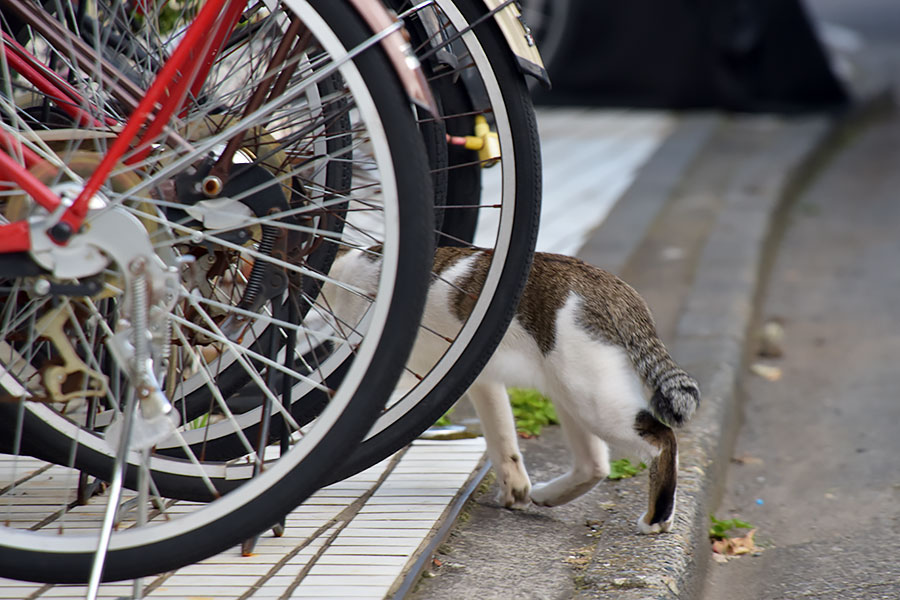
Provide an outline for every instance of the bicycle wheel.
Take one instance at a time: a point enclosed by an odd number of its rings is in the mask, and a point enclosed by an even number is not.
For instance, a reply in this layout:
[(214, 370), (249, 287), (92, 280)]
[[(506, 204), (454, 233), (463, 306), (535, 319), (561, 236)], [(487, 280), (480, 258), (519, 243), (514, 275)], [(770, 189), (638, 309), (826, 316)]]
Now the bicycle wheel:
[[(472, 0), (440, 2), (407, 14), (408, 2), (398, 1), (392, 8), (406, 15), (408, 30), (442, 110), (442, 121), (426, 119), (419, 126), (429, 145), (434, 184), (447, 186), (435, 192), (439, 222), (435, 237), (441, 245), (478, 246), (492, 250), (491, 265), (482, 287), (465, 291), (477, 300), (468, 319), (452, 328), (438, 328), (427, 322), (420, 325), (419, 342), (437, 338), (447, 346), (439, 360), (406, 367), (404, 380), (365, 441), (342, 466), (336, 466), (331, 481), (343, 478), (375, 463), (402, 447), (436, 420), (463, 393), (490, 356), (511, 319), (529, 268), (539, 218), (540, 180), (539, 143), (531, 105), (522, 76), (493, 21), (471, 27), (485, 15), (481, 4)], [(241, 454), (240, 435), (225, 425), (214, 425), (185, 434), (183, 438), (206, 457), (225, 460)], [(434, 148), (445, 140), (442, 129), (455, 137), (473, 133), (478, 117), (484, 117), (498, 138), (500, 154), (483, 153), (457, 146)], [(313, 417), (321, 403), (308, 396), (292, 403), (292, 412), (299, 423)], [(206, 489), (198, 482), (177, 481), (167, 489), (167, 494), (188, 499)], [(244, 431), (255, 436), (262, 427), (258, 405), (235, 418), (245, 426)], [(160, 443), (156, 455), (181, 456), (182, 448), (172, 440)], [(270, 427), (270, 444), (278, 441), (277, 427)]]
[[(469, 317), (451, 329), (427, 323), (420, 324), (419, 343), (438, 340), (447, 346), (440, 359), (406, 367), (404, 380), (363, 443), (343, 466), (335, 466), (330, 480), (341, 479), (380, 461), (420, 434), (462, 395), (495, 349), (513, 315), (529, 268), (540, 211), (540, 154), (534, 116), (523, 78), (495, 23), (485, 19), (482, 5), (472, 0), (443, 2), (406, 14), (409, 33), (429, 75), (431, 86), (443, 109), (441, 121), (426, 119), (419, 126), (429, 143), (433, 181), (447, 186), (435, 193), (440, 224), (434, 235), (440, 244), (484, 247), (492, 251), (491, 265), (482, 286), (465, 291), (477, 299)], [(232, 403), (233, 417), (224, 422), (213, 422), (157, 444), (152, 467), (162, 495), (189, 500), (208, 499), (209, 483), (183, 471), (179, 459), (187, 457), (188, 450), (202, 460), (231, 460), (246, 454), (244, 438), (257, 439), (262, 431), (268, 434), (267, 443), (278, 443), (280, 417), (275, 414), (267, 425), (259, 398), (238, 397), (243, 406)], [(481, 153), (458, 146), (435, 148), (442, 128), (455, 137), (473, 133), (478, 117), (484, 117), (497, 137), (500, 154)], [(324, 405), (324, 397), (314, 390), (293, 398), (290, 411), (299, 425), (315, 417)], [(78, 454), (78, 466), (94, 473), (106, 473), (112, 457), (93, 450), (87, 442)], [(186, 412), (187, 416), (201, 421), (220, 409), (201, 400)], [(231, 488), (233, 481), (213, 479), (214, 486), (221, 491)], [(305, 351), (314, 359), (318, 351), (313, 343)], [(392, 7), (401, 12), (408, 8), (406, 1)], [(130, 485), (137, 481), (137, 470), (131, 469)], [(332, 382), (344, 372), (335, 367)]]
[[(97, 460), (96, 473), (109, 478), (117, 448), (124, 448), (135, 493), (110, 507), (117, 514), (103, 574), (105, 580), (132, 578), (171, 569), (204, 558), (264, 529), (315, 490), (339, 456), (364, 434), (394, 384), (414, 338), (430, 261), (432, 218), (430, 179), (421, 140), (395, 72), (360, 17), (341, 2), (291, 0), (287, 10), (251, 4), (217, 56), (203, 87), (191, 90), (184, 108), (129, 153), (93, 200), (84, 229), (72, 236), (69, 255), (44, 246), (28, 254), (0, 255), (0, 384), (0, 439), (6, 452), (0, 483), (0, 574), (33, 581), (82, 582), (90, 572), (106, 495), (91, 496), (73, 466)], [(170, 13), (167, 3), (93, 4), (90, 14), (78, 14), (79, 2), (58, 21), (27, 2), (28, 15), (3, 1), (3, 29), (24, 42), (15, 52), (44, 73), (55, 72), (53, 92), (37, 87), (12, 60), (0, 62), (4, 145), (56, 194), (74, 194), (101, 159), (136, 98), (180, 38), (190, 15)], [(183, 438), (202, 423), (173, 423), (179, 405), (200, 395), (226, 415), (219, 423), (243, 439), (241, 457), (228, 463), (204, 460), (183, 443), (188, 459), (159, 456), (152, 450), (162, 438)], [(356, 290), (354, 282), (330, 276), (330, 258), (339, 247), (368, 247), (382, 261), (376, 293), (359, 322), (340, 322), (321, 301), (320, 283)], [(229, 409), (229, 399), (261, 395), (264, 409), (281, 414), (281, 446), (272, 449), (250, 440)], [(0, 184), (2, 223), (47, 217), (32, 200), (7, 181)], [(180, 483), (201, 485), (210, 504), (177, 503), (160, 497), (159, 489)], [(324, 401), (316, 419), (301, 425), (283, 407), (311, 392)], [(177, 409), (166, 414), (167, 398)]]
[[(420, 329), (417, 346), (443, 338), (446, 350), (436, 362), (406, 368), (406, 385), (400, 386), (363, 441), (333, 474), (332, 482), (347, 477), (387, 457), (417, 437), (457, 401), (488, 361), (513, 317), (529, 271), (539, 222), (541, 185), (540, 146), (534, 114), (526, 82), (495, 21), (485, 17), (485, 4), (476, 0), (438, 0), (432, 5), (404, 14), (413, 3), (399, 0), (391, 6), (405, 17), (417, 54), (431, 73), (430, 82), (440, 102), (448, 132), (456, 137), (473, 131), (476, 117), (485, 117), (498, 138), (500, 154), (494, 160), (457, 146), (451, 146), (448, 161), (448, 192), (439, 244), (481, 247), (492, 251), (491, 265), (483, 281), (466, 291), (475, 300), (468, 318), (451, 328), (426, 321)], [(492, 169), (483, 169), (484, 163), (497, 160)]]
[[(437, 341), (446, 347), (439, 359), (406, 365), (404, 379), (362, 443), (334, 471), (329, 481), (337, 481), (379, 462), (422, 433), (462, 395), (492, 354), (513, 316), (529, 270), (539, 221), (541, 180), (539, 140), (533, 110), (524, 77), (497, 26), (477, 0), (438, 0), (429, 6), (416, 6), (407, 0), (394, 0), (388, 4), (404, 17), (411, 40), (429, 76), (429, 82), (441, 108), (440, 127), (456, 139), (473, 134), (479, 118), (484, 118), (499, 145), (499, 152), (478, 151), (451, 144), (447, 150), (431, 149), (434, 184), (447, 186), (435, 192), (438, 227), (435, 236), (439, 245), (486, 248), (492, 256), (486, 277), (467, 291), (474, 301), (469, 317), (449, 328), (425, 321), (420, 325), (417, 345)], [(419, 125), (432, 145), (441, 136), (430, 129), (437, 124), (429, 119)], [(217, 438), (217, 447), (235, 452), (234, 438)], [(434, 273), (431, 281), (441, 280), (441, 274)]]

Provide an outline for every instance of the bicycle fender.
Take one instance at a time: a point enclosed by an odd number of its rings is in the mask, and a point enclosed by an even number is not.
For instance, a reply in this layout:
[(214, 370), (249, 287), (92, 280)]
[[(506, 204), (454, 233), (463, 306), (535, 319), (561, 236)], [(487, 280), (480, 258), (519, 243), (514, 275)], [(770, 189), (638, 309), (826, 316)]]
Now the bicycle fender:
[(539, 52), (530, 28), (525, 22), (518, 7), (517, 3), (510, 0), (483, 0), (489, 11), (493, 13), (496, 22), (511, 51), (515, 57), (520, 70), (527, 75), (533, 76), (546, 87), (550, 88), (550, 79)]
[(380, 41), (403, 87), (411, 100), (434, 115), (438, 116), (437, 106), (420, 64), (409, 42), (409, 37), (397, 18), (378, 0), (349, 0), (349, 3), (372, 30), (378, 35), (393, 29)]

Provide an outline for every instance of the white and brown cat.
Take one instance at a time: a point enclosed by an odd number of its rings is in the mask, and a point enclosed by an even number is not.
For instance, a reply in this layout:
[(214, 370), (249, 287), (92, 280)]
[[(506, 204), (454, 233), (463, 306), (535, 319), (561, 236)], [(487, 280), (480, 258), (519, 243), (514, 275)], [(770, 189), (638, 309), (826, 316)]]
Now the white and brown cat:
[[(537, 253), (514, 319), (494, 354), (467, 392), (481, 420), (490, 458), (499, 479), (500, 501), (506, 507), (521, 508), (532, 502), (546, 507), (566, 503), (589, 491), (609, 474), (609, 444), (620, 453), (649, 463), (649, 507), (637, 523), (642, 534), (669, 531), (674, 517), (678, 459), (676, 437), (670, 426), (680, 426), (692, 416), (701, 399), (697, 382), (675, 364), (658, 337), (648, 307), (635, 290), (616, 276), (571, 257)], [(412, 371), (428, 369), (447, 348), (440, 334), (454, 336), (471, 310), (489, 267), (491, 251), (465, 248), (439, 248), (436, 252), (433, 277), (426, 305), (423, 333), (417, 339), (408, 365)], [(532, 487), (519, 449), (515, 426), (506, 391), (507, 387), (534, 387), (552, 400), (573, 458), (572, 468), (564, 475)], [(368, 252), (353, 250), (340, 253), (331, 273), (364, 289), (376, 281), (380, 262)], [(341, 298), (333, 297), (332, 306), (341, 305)], [(344, 294), (346, 302), (355, 302), (349, 294)], [(355, 310), (346, 306), (339, 311)]]

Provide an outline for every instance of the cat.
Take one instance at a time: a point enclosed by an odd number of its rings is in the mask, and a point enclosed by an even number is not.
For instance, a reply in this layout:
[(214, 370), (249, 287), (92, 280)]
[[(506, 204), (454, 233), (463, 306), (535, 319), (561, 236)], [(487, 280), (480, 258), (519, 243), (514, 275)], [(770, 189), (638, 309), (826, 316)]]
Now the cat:
[[(671, 426), (681, 426), (692, 416), (700, 401), (699, 383), (675, 364), (657, 335), (649, 308), (635, 290), (616, 276), (571, 257), (537, 252), (514, 318), (488, 363), (467, 391), (482, 424), (488, 455), (499, 480), (499, 502), (507, 508), (523, 508), (531, 504), (554, 506), (567, 503), (590, 490), (610, 473), (608, 443), (624, 454), (649, 463), (649, 507), (637, 522), (640, 533), (669, 532), (674, 518), (678, 459), (676, 438)], [(455, 247), (438, 247), (421, 330), (406, 366), (414, 372), (426, 372), (448, 346), (443, 336), (454, 336), (472, 309), (492, 258), (489, 250)], [(566, 475), (532, 486), (522, 458), (506, 389), (510, 387), (535, 388), (552, 400), (574, 463)], [(355, 249), (339, 253), (331, 273), (365, 290), (376, 285), (379, 266), (377, 254)], [(326, 285), (323, 293), (338, 313), (347, 319), (365, 309), (361, 298)]]

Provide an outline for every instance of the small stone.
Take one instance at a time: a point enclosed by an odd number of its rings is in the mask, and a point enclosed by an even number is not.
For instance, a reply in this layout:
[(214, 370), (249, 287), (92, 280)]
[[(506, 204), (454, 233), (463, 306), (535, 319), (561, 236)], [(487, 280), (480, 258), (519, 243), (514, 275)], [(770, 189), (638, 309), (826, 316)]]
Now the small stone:
[(626, 589), (639, 589), (649, 587), (645, 577), (639, 575), (632, 577), (627, 577), (613, 578), (612, 582), (614, 586)]
[(773, 319), (766, 322), (762, 327), (759, 333), (759, 347), (758, 354), (763, 357), (772, 358), (778, 358), (783, 356), (784, 351), (783, 347), (785, 334), (783, 325), (778, 321)]

